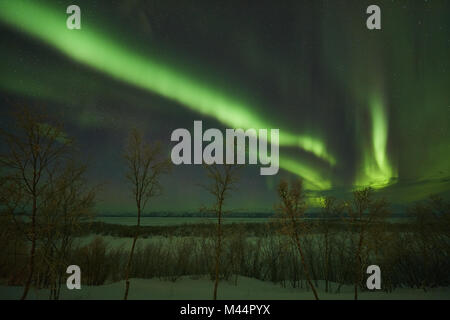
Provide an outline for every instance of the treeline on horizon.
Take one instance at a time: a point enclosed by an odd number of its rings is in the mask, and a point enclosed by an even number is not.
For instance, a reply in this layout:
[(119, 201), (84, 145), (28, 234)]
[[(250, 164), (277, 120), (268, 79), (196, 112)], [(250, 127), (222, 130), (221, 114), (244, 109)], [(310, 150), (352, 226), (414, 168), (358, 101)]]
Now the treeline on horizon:
[[(159, 212), (143, 213), (140, 217), (147, 218), (157, 217), (178, 218), (191, 218), (215, 218), (215, 215), (213, 213), (203, 212), (197, 211), (199, 212)], [(227, 218), (271, 218), (276, 214), (273, 212), (227, 212)], [(97, 213), (95, 217), (114, 218), (124, 218), (135, 217), (135, 214), (130, 212), (131, 213)], [(305, 211), (305, 218), (315, 218), (320, 219), (321, 217), (320, 208), (315, 208), (315, 211)], [(407, 208), (405, 212), (399, 213), (391, 213), (391, 218), (411, 218), (407, 213)]]
[[(206, 212), (199, 212), (158, 212), (142, 213), (141, 216), (143, 218), (162, 217), (173, 218), (182, 218), (184, 217), (189, 218), (191, 217), (198, 218), (196, 217), (203, 218), (215, 217), (214, 213)], [(235, 218), (270, 218), (275, 213), (267, 212), (229, 212), (226, 217)], [(96, 217), (115, 218), (135, 218), (136, 213), (129, 212), (119, 213), (110, 213), (106, 212), (104, 213), (96, 213)], [(21, 212), (16, 214), (19, 216), (26, 216), (30, 214), (26, 212)], [(313, 212), (310, 216), (316, 216)]]
[[(214, 213), (197, 211), (199, 212), (158, 212), (142, 213), (140, 218), (215, 218)], [(269, 219), (275, 216), (275, 212), (228, 212), (226, 216), (228, 218), (264, 218)], [(128, 212), (130, 213), (96, 213), (95, 216), (97, 218), (135, 218), (135, 213)], [(321, 219), (321, 208), (317, 208), (315, 212), (305, 212), (305, 218), (317, 219)], [(398, 218), (411, 219), (411, 217), (408, 213), (408, 208), (406, 208), (403, 213), (391, 213), (390, 218)], [(21, 216), (26, 217), (30, 214), (26, 212), (15, 213), (17, 216)], [(347, 214), (343, 213), (342, 215), (344, 216)]]
[[(160, 225), (140, 226), (139, 237), (146, 238), (154, 236), (169, 237), (194, 237), (211, 236), (215, 231), (215, 226), (214, 222), (201, 222), (197, 223), (183, 223), (172, 225)], [(79, 228), (71, 235), (75, 237), (84, 237), (90, 235), (109, 236), (122, 238), (134, 238), (136, 226), (98, 221), (93, 220), (88, 222), (81, 222)], [(277, 220), (273, 218), (268, 218), (267, 222), (231, 222), (223, 224), (222, 229), (224, 233), (230, 232), (238, 228), (246, 237), (263, 237), (277, 234), (273, 226), (277, 224)], [(386, 230), (393, 232), (406, 232), (414, 230), (413, 217), (409, 217), (411, 221), (399, 222), (384, 222)], [(329, 219), (325, 221), (334, 232), (345, 232), (348, 228), (346, 222), (339, 219)], [(322, 232), (321, 228), (322, 222), (319, 217), (316, 221), (309, 221), (305, 222), (308, 234), (318, 234)], [(16, 222), (18, 228), (23, 230), (29, 228), (30, 223), (25, 221)], [(442, 225), (436, 225), (437, 230), (445, 227)]]

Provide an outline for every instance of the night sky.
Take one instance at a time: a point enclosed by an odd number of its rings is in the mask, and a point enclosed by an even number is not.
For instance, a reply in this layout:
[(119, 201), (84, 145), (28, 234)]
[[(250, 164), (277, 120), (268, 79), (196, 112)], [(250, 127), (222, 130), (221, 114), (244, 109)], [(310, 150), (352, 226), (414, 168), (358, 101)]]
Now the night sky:
[[(239, 188), (230, 199), (229, 208), (238, 211), (270, 211), (276, 201), (275, 187), (281, 178), (303, 177), (312, 207), (323, 194), (346, 198), (352, 189), (371, 185), (395, 207), (402, 207), (437, 193), (450, 199), (450, 1), (432, 1), (173, 1), (44, 1), (0, 0), (0, 97), (2, 126), (8, 126), (8, 113), (15, 104), (45, 107), (57, 119), (62, 120), (68, 133), (76, 139), (83, 160), (89, 163), (89, 181), (94, 185), (101, 184), (97, 205), (99, 213), (133, 212), (133, 200), (125, 179), (125, 166), (122, 155), (128, 133), (133, 126), (142, 129), (148, 141), (162, 141), (169, 155), (174, 143), (170, 142), (170, 134), (177, 128), (193, 129), (193, 120), (203, 120), (203, 128), (278, 128), (280, 132), (280, 172), (274, 176), (259, 176), (259, 165), (246, 166), (242, 171)], [(199, 185), (205, 182), (205, 171), (200, 165), (180, 165), (163, 179), (164, 195), (150, 202), (148, 211), (196, 211), (211, 200)], [(366, 9), (372, 3), (381, 7), (382, 30), (366, 29)], [(81, 30), (67, 30), (66, 7), (76, 3), (81, 9)]]

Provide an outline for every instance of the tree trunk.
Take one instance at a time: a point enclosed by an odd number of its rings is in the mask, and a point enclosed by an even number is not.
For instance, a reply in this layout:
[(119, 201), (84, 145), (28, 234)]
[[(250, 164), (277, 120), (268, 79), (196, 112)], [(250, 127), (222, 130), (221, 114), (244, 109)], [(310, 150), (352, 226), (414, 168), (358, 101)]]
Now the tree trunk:
[(126, 286), (124, 296), (124, 300), (128, 299), (129, 286), (130, 284), (129, 279), (129, 275), (131, 268), (132, 260), (135, 248), (136, 243), (138, 238), (140, 226), (140, 215), (141, 211), (139, 207), (138, 208), (138, 222), (136, 226), (136, 232), (134, 237), (133, 240), (131, 249), (127, 265), (125, 279)]
[(219, 269), (221, 250), (221, 208), (218, 215), (218, 217), (217, 242), (216, 253), (215, 274), (215, 280), (213, 296), (213, 300), (217, 300), (217, 292), (219, 281)]
[(325, 292), (327, 292), (328, 294), (329, 288), (329, 268), (328, 264), (329, 262), (328, 243), (328, 230), (325, 234)]
[(354, 299), (357, 300), (358, 298), (358, 286), (361, 280), (361, 267), (362, 269), (361, 262), (361, 253), (363, 241), (363, 232), (361, 231), (357, 250), (355, 260), (356, 269), (355, 272), (354, 294)]
[(29, 272), (27, 280), (25, 284), (23, 295), (22, 294), (21, 300), (25, 300), (27, 297), (31, 284), (34, 272), (35, 257), (36, 243), (36, 220), (37, 204), (36, 197), (34, 194), (33, 199), (32, 215), (31, 230), (31, 243), (32, 241), (30, 252), (29, 268)]
[(319, 300), (319, 298), (316, 290), (311, 280), (309, 273), (304, 257), (302, 249), (300, 243), (298, 235), (296, 230), (294, 230), (294, 234), (296, 245), (300, 255), (302, 264), (304, 269), (308, 284), (313, 292), (314, 296), (316, 300)]

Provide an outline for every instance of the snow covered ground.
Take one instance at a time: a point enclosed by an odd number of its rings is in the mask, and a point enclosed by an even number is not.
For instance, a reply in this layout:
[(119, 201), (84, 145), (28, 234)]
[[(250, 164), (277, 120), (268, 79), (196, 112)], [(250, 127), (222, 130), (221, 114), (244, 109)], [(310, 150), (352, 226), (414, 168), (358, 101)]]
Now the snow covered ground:
[[(165, 299), (196, 300), (212, 298), (213, 282), (206, 278), (196, 278), (185, 276), (174, 282), (157, 279), (131, 279), (129, 299)], [(244, 277), (239, 277), (237, 285), (231, 282), (222, 281), (219, 286), (218, 293), (218, 299), (244, 300), (248, 299), (263, 300), (306, 300), (313, 299), (313, 294), (305, 289), (283, 288), (279, 285)], [(68, 290), (63, 286), (60, 299), (122, 299), (125, 286), (123, 281), (100, 286), (84, 286), (79, 290)], [(391, 293), (386, 293), (381, 291), (360, 293), (360, 299), (380, 299), (384, 300), (395, 299), (441, 299), (450, 300), (450, 288), (437, 288), (426, 291), (415, 289), (398, 289)], [(325, 293), (323, 289), (319, 289), (319, 298), (324, 299), (340, 300), (353, 299), (353, 288), (349, 286), (342, 286), (340, 294), (330, 293)], [(14, 287), (0, 286), (0, 299), (18, 299), (23, 291), (22, 287)], [(40, 290), (32, 289), (29, 295), (29, 299), (48, 299), (49, 293), (44, 289)], [(334, 283), (332, 288), (337, 288)], [(320, 288), (324, 287), (321, 282)]]

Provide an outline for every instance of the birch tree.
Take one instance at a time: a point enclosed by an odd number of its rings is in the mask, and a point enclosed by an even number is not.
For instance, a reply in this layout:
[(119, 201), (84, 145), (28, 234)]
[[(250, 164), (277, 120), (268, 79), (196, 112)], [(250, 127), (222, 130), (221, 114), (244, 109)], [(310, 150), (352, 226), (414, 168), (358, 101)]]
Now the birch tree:
[(341, 217), (343, 209), (343, 205), (339, 202), (333, 197), (326, 197), (323, 202), (322, 210), (319, 215), (320, 218), (319, 223), (319, 227), (323, 237), (324, 268), (325, 282), (325, 292), (329, 292), (330, 264), (334, 246), (336, 232), (333, 229), (333, 222), (336, 222), (337, 218)]
[(25, 233), (31, 243), (29, 255), (28, 270), (23, 293), (21, 299), (26, 299), (32, 282), (35, 268), (35, 258), (37, 242), (37, 219), (40, 212), (40, 200), (42, 195), (49, 186), (49, 175), (60, 163), (69, 152), (72, 142), (66, 135), (59, 124), (54, 124), (46, 114), (41, 112), (34, 112), (25, 108), (14, 114), (14, 126), (11, 131), (1, 130), (1, 136), (6, 146), (6, 152), (0, 156), (0, 163), (2, 167), (2, 172), (8, 181), (13, 182), (23, 197), (24, 207), (29, 208), (30, 216), (30, 229)]
[(93, 218), (94, 212), (93, 212), (95, 197), (95, 187), (89, 188), (85, 177), (87, 166), (78, 164), (71, 160), (60, 172), (52, 173), (50, 180), (50, 186), (43, 195), (42, 213), (38, 220), (38, 227), (43, 244), (42, 257), (47, 267), (48, 271), (50, 290), (50, 299), (59, 299), (60, 290), (66, 271), (67, 266), (75, 263), (70, 263), (70, 255), (73, 245), (75, 236), (81, 229), (81, 223), (89, 221)]
[(126, 284), (124, 296), (124, 300), (128, 300), (129, 285), (130, 287), (129, 277), (131, 269), (133, 256), (139, 235), (141, 222), (141, 214), (145, 209), (150, 199), (161, 194), (162, 189), (160, 182), (161, 176), (169, 171), (171, 165), (170, 160), (162, 156), (162, 149), (159, 143), (151, 144), (144, 142), (142, 133), (135, 129), (130, 134), (124, 157), (126, 162), (127, 172), (126, 177), (131, 186), (132, 193), (137, 209), (137, 222), (128, 261), (125, 272), (125, 282)]
[(229, 164), (217, 165), (219, 164), (214, 164), (210, 165), (205, 165), (207, 176), (211, 182), (210, 184), (205, 186), (205, 188), (214, 198), (214, 202), (211, 208), (207, 209), (207, 210), (215, 215), (217, 219), (217, 223), (215, 237), (215, 262), (214, 273), (215, 277), (213, 293), (213, 300), (217, 300), (217, 295), (220, 273), (220, 264), (222, 252), (223, 230), (222, 232), (223, 217), (226, 212), (224, 209), (225, 201), (229, 196), (238, 181), (238, 166)]
[(320, 300), (315, 287), (311, 280), (311, 278), (300, 238), (300, 231), (305, 231), (307, 227), (303, 219), (307, 207), (304, 198), (302, 180), (296, 180), (292, 183), (290, 189), (288, 183), (284, 180), (280, 182), (277, 190), (281, 202), (276, 206), (276, 210), (280, 217), (282, 226), (281, 233), (288, 235), (295, 245), (300, 256), (302, 265), (306, 278), (307, 282), (313, 293), (316, 300)]
[(369, 255), (370, 250), (376, 241), (382, 240), (384, 223), (385, 219), (390, 213), (388, 209), (388, 205), (385, 199), (373, 199), (373, 188), (363, 188), (365, 189), (353, 191), (353, 199), (346, 205), (348, 212), (348, 220), (352, 232), (356, 237), (356, 243), (354, 257), (354, 299), (358, 300), (358, 291), (364, 272), (364, 267)]

